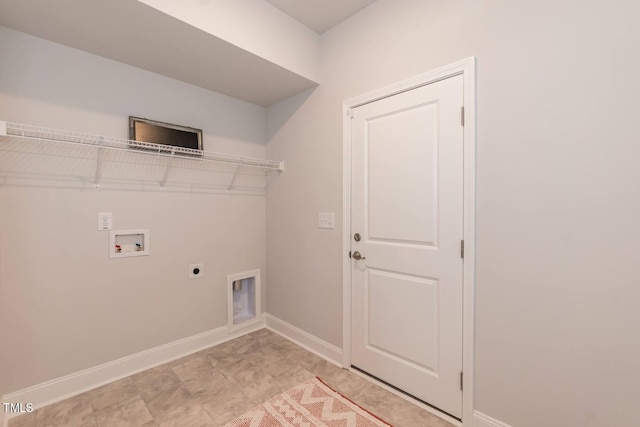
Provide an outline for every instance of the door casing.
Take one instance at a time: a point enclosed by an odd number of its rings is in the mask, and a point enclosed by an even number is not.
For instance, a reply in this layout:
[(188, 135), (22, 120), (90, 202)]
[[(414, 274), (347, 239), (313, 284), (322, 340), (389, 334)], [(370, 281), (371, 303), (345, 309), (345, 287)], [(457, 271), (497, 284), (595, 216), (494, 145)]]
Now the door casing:
[[(343, 269), (342, 281), (343, 291), (343, 367), (351, 369), (351, 261), (348, 256), (351, 246), (351, 109), (384, 98), (441, 80), (456, 75), (463, 75), (464, 107), (464, 169), (463, 229), (464, 241), (463, 293), (463, 406), (462, 425), (472, 426), (473, 421), (474, 399), (473, 393), (474, 381), (475, 304), (475, 203), (476, 125), (476, 83), (475, 56), (350, 99), (343, 102)], [(451, 418), (425, 405), (420, 405), (450, 421)]]

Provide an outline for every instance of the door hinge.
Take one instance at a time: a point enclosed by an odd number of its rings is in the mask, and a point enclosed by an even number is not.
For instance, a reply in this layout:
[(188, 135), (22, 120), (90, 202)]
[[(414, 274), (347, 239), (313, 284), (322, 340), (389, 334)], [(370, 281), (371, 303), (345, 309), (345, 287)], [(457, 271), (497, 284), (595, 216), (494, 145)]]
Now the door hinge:
[(464, 240), (461, 240), (461, 244), (460, 255), (463, 260), (464, 258)]
[(463, 105), (461, 108), (461, 126), (464, 126), (465, 124), (465, 110)]
[(352, 258), (352, 251), (349, 251), (349, 255), (348, 253), (349, 258)]
[(460, 390), (463, 391), (463, 372), (460, 372)]

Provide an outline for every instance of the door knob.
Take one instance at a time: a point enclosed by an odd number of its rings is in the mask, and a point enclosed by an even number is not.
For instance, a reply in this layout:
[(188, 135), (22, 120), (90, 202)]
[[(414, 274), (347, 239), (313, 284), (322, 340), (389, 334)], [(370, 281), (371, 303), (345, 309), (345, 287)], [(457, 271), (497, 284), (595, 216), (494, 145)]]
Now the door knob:
[(359, 251), (355, 251), (352, 256), (353, 256), (354, 259), (359, 260), (363, 260), (367, 258), (363, 256), (362, 256), (360, 252)]

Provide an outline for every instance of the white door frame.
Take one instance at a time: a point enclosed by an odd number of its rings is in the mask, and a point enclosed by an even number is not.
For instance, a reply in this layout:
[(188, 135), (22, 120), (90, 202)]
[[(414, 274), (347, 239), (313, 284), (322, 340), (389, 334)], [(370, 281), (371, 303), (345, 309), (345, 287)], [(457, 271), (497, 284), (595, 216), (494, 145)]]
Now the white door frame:
[(475, 290), (475, 205), (476, 121), (475, 56), (466, 59), (345, 101), (343, 103), (343, 266), (343, 367), (351, 368), (351, 261), (348, 257), (351, 245), (351, 129), (350, 111), (352, 108), (438, 81), (456, 75), (463, 75), (464, 107), (464, 216), (464, 231), (463, 310), (463, 425), (472, 426), (473, 419), (474, 398), (473, 394), (474, 384)]

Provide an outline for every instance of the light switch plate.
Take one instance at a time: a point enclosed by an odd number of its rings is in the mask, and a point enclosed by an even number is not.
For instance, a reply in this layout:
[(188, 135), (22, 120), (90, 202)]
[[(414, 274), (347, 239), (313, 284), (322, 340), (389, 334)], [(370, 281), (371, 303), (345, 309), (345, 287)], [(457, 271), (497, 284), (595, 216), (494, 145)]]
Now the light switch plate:
[(318, 215), (318, 228), (333, 229), (335, 228), (335, 213), (320, 212)]
[(98, 230), (101, 231), (107, 231), (112, 230), (112, 213), (110, 212), (99, 212), (98, 215)]

